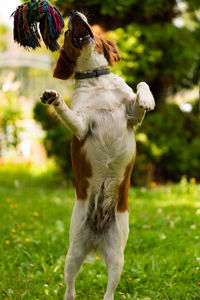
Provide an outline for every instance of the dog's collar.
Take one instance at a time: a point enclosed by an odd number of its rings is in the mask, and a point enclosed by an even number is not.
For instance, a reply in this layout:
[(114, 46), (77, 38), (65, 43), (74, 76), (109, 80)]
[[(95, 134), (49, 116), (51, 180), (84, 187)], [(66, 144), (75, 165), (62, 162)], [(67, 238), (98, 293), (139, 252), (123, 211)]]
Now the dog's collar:
[(102, 75), (108, 74), (110, 73), (110, 69), (109, 68), (105, 68), (103, 69), (95, 70), (91, 72), (83, 73), (75, 73), (75, 79), (84, 79), (89, 78), (98, 77)]

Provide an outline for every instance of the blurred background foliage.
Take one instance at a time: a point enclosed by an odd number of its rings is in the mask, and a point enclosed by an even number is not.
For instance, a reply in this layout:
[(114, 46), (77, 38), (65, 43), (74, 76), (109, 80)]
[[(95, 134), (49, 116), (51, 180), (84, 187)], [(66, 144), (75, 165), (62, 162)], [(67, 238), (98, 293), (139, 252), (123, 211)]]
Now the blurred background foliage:
[(8, 29), (6, 25), (2, 24), (0, 26), (0, 38), (1, 36), (0, 41), (0, 52), (6, 51), (7, 48), (6, 35), (8, 33)]
[(15, 73), (10, 73), (8, 77), (0, 77), (0, 84), (1, 88), (0, 93), (0, 129), (1, 127), (0, 134), (0, 157), (10, 148), (16, 147), (19, 142), (19, 133), (20, 129), (17, 125), (17, 121), (21, 118), (21, 112), (18, 105), (18, 91), (22, 84), (18, 81), (14, 81)]
[[(136, 129), (137, 151), (137, 157), (132, 180), (135, 184), (146, 185), (153, 181), (162, 182), (170, 181), (177, 182), (184, 176), (200, 180), (200, 118), (197, 91), (192, 97), (186, 92), (197, 90), (199, 80), (200, 66), (200, 17), (199, 0), (187, 0), (183, 1), (175, 0), (146, 0), (142, 1), (134, 0), (107, 0), (103, 1), (97, 0), (87, 0), (83, 2), (76, 0), (65, 1), (61, 0), (52, 0), (51, 3), (58, 7), (66, 19), (72, 9), (76, 9), (86, 14), (91, 25), (99, 25), (95, 26), (103, 35), (116, 41), (122, 57), (122, 61), (114, 66), (113, 71), (124, 78), (135, 92), (138, 81), (145, 81), (149, 84), (157, 103), (155, 112), (147, 114), (142, 126)], [(58, 89), (63, 95), (69, 105), (73, 81), (63, 82), (52, 78), (52, 71), (42, 71), (32, 68), (26, 69), (26, 76), (24, 88), (33, 99), (34, 106), (33, 113), (35, 120), (41, 124), (44, 132), (43, 141), (48, 155), (54, 159), (67, 178), (73, 179), (70, 156), (70, 147), (71, 135), (63, 125), (59, 123), (51, 109), (35, 101), (45, 88), (51, 88)], [(51, 69), (58, 54), (50, 55), (52, 60)], [(187, 103), (187, 109), (179, 105)], [(42, 53), (48, 52), (42, 48)], [(2, 34), (0, 40), (4, 41)], [(28, 87), (32, 81), (32, 87)], [(59, 42), (62, 43), (63, 36)], [(185, 95), (180, 97), (176, 95)]]
[(40, 102), (37, 102), (34, 108), (34, 117), (37, 121), (41, 123), (42, 127), (45, 131), (44, 144), (47, 151), (48, 157), (52, 157), (56, 160), (56, 164), (58, 165), (60, 169), (67, 178), (73, 180), (73, 176), (70, 155), (70, 147), (72, 136), (71, 132), (65, 128), (55, 116), (53, 109), (44, 105)]

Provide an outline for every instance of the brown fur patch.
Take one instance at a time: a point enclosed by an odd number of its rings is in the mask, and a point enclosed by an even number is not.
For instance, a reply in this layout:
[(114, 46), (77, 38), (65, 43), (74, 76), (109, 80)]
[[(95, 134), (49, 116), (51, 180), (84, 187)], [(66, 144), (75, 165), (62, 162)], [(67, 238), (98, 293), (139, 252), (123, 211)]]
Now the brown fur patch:
[(88, 180), (92, 175), (92, 168), (90, 162), (86, 159), (86, 155), (83, 149), (82, 149), (86, 141), (87, 137), (83, 140), (79, 141), (77, 137), (73, 136), (71, 147), (71, 151), (72, 165), (75, 177), (75, 182), (76, 192), (78, 200), (86, 200), (87, 196), (87, 190), (89, 186), (89, 182)]
[(76, 64), (76, 62), (81, 53), (81, 51), (80, 49), (75, 47), (72, 42), (72, 32), (68, 31), (65, 33), (65, 37), (63, 46), (62, 46), (58, 60), (54, 69), (53, 76), (59, 79), (61, 79), (65, 80), (71, 77), (73, 73), (74, 68)]
[(124, 173), (124, 178), (119, 187), (119, 191), (117, 205), (117, 211), (122, 213), (123, 212), (127, 211), (129, 209), (128, 196), (130, 183), (130, 179), (132, 171), (134, 164), (135, 159), (135, 155), (134, 155), (132, 160), (127, 166)]
[(120, 61), (121, 59), (121, 57), (117, 46), (115, 42), (111, 40), (105, 39), (101, 37), (94, 33), (95, 41), (95, 51), (97, 51), (99, 53), (104, 55), (108, 61), (109, 63), (109, 65), (113, 66), (114, 63)]

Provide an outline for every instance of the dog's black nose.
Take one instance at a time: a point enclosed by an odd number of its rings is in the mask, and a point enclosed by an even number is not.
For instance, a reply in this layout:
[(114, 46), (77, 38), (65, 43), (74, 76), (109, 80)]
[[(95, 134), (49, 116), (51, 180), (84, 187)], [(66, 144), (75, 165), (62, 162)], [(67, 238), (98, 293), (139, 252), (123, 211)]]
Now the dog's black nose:
[(72, 10), (70, 13), (71, 16), (74, 16), (78, 14), (78, 11), (76, 10)]

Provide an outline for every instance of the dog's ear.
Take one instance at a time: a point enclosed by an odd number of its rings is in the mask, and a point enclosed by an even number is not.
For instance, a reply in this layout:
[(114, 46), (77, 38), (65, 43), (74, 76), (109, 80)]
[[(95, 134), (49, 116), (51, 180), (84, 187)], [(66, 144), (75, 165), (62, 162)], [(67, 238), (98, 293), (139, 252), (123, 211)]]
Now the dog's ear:
[(75, 64), (75, 63), (70, 60), (67, 56), (63, 48), (62, 48), (60, 52), (60, 54), (55, 66), (53, 73), (53, 75), (54, 77), (59, 79), (66, 80), (70, 78), (72, 76)]
[(116, 44), (113, 40), (103, 39), (103, 44), (104, 54), (109, 63), (109, 65), (113, 66), (114, 63), (120, 61), (121, 59), (121, 58), (118, 48)]

